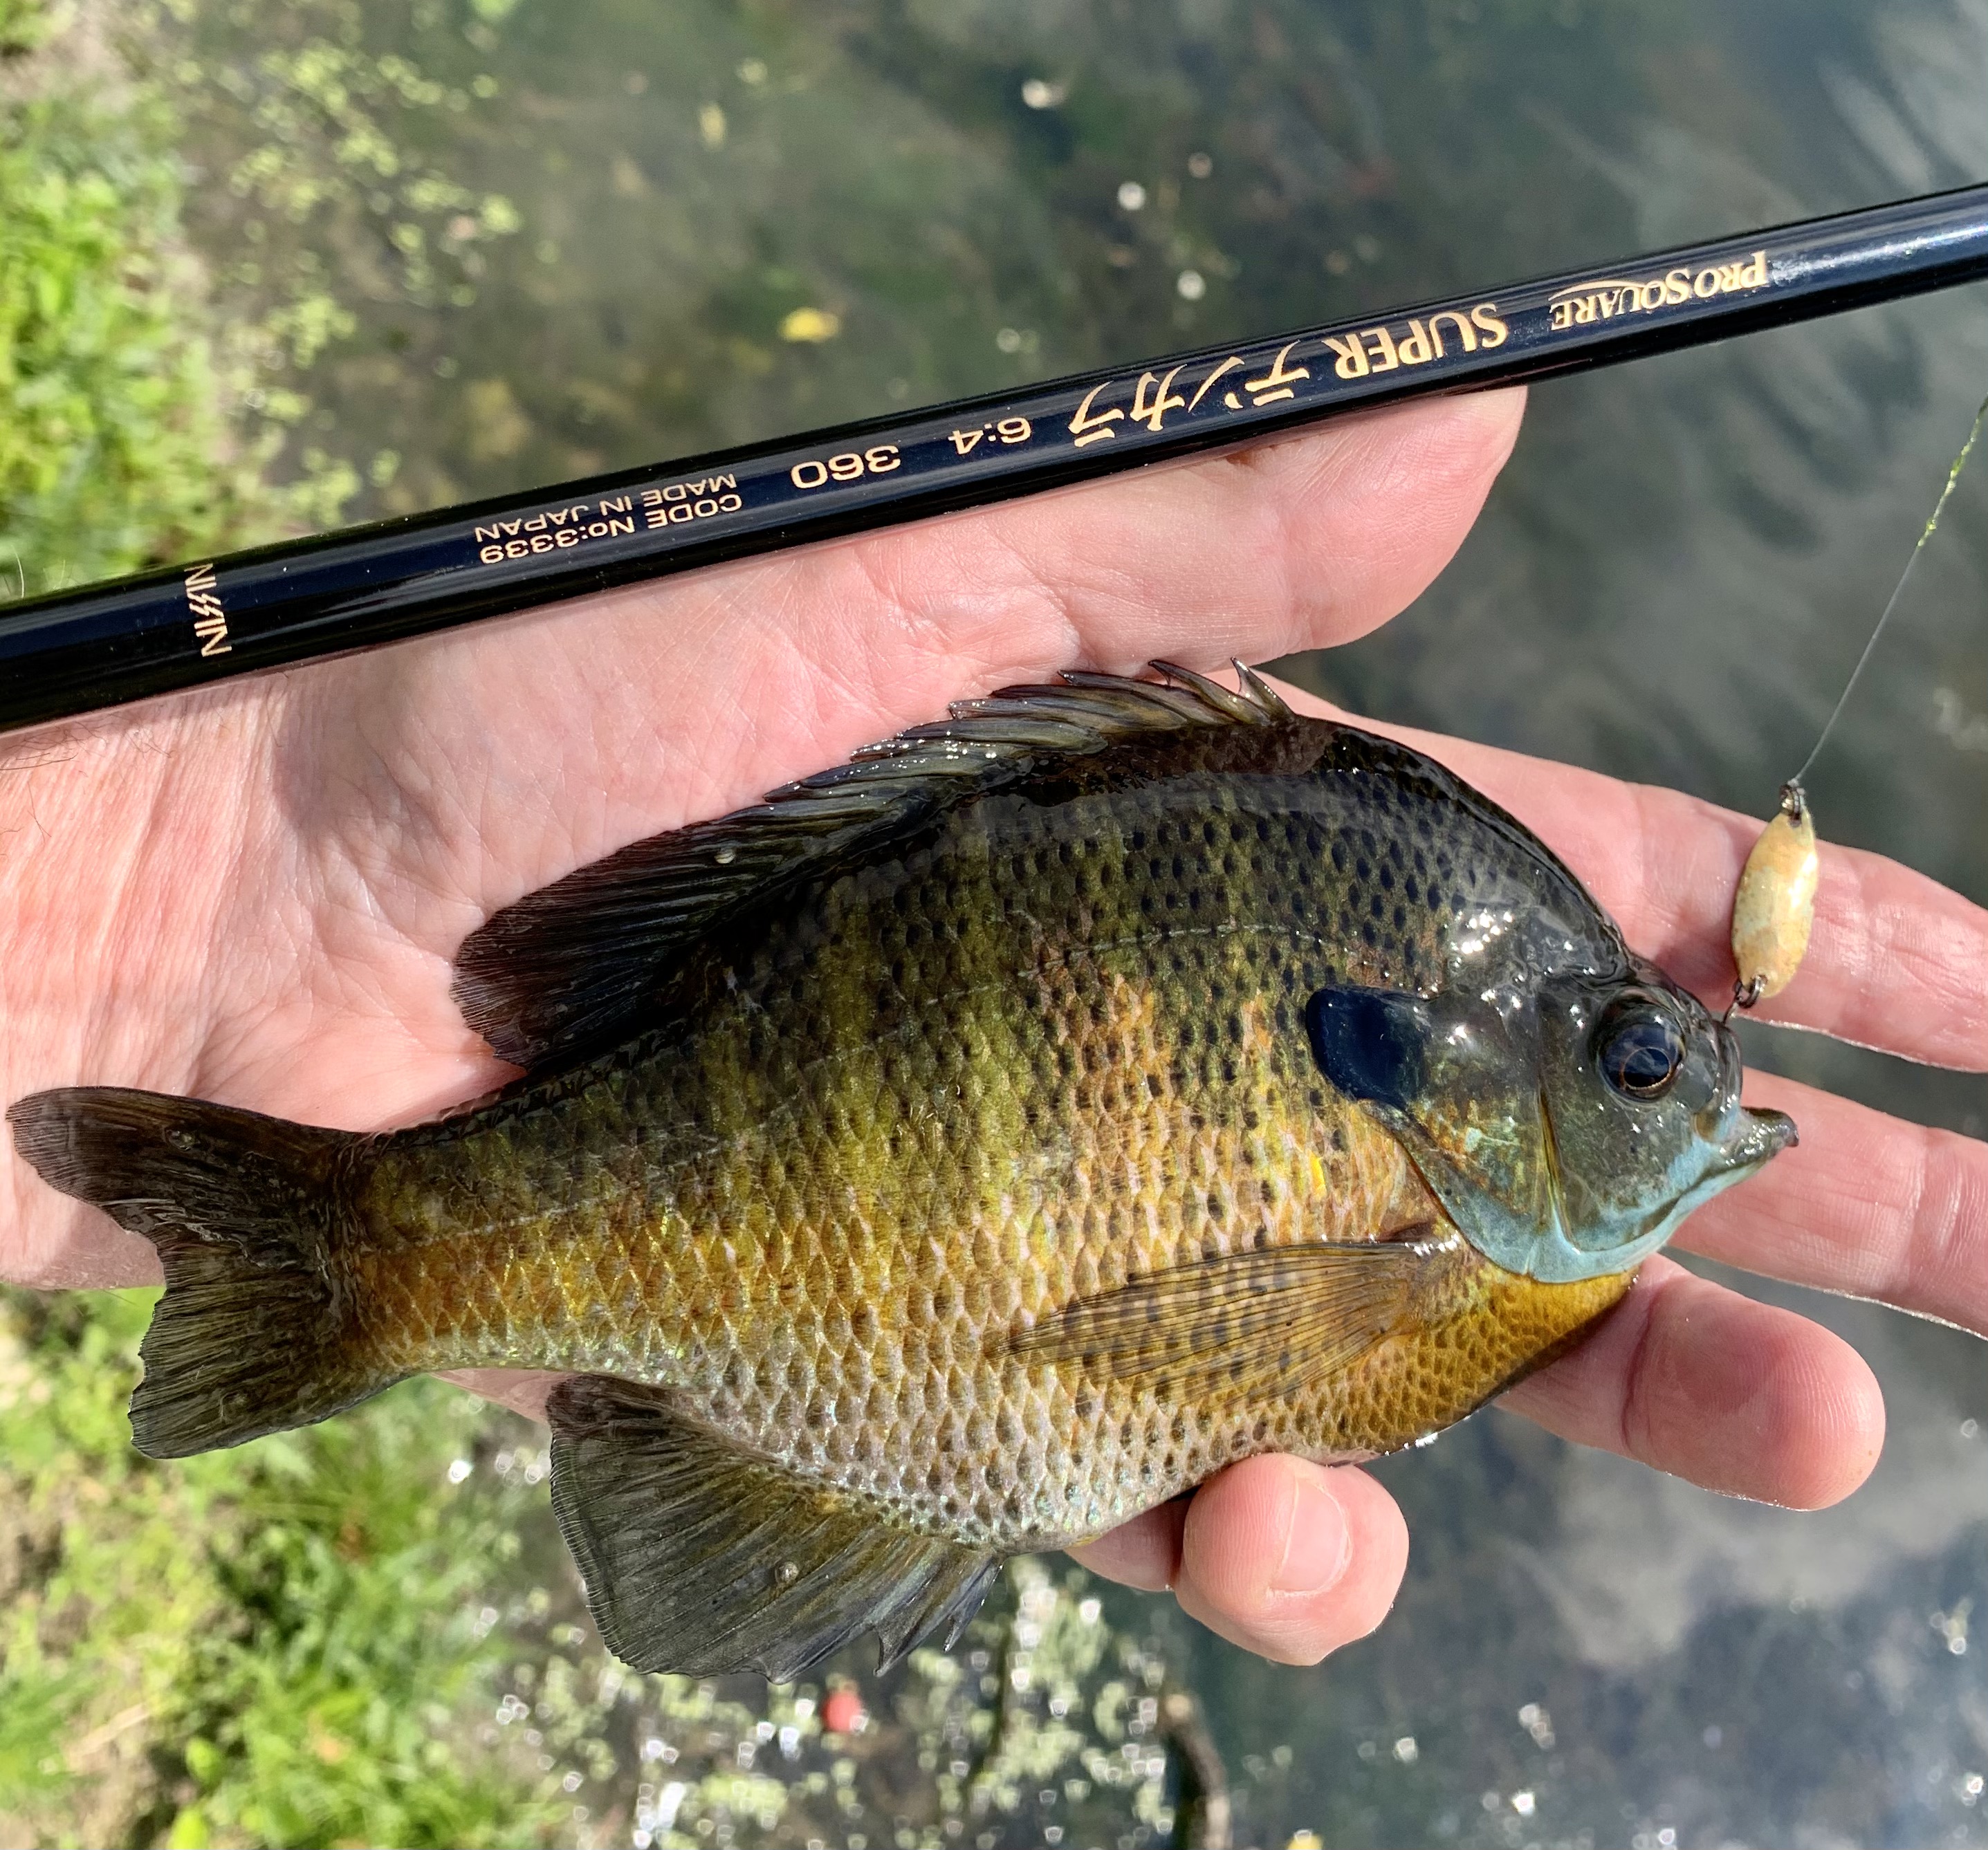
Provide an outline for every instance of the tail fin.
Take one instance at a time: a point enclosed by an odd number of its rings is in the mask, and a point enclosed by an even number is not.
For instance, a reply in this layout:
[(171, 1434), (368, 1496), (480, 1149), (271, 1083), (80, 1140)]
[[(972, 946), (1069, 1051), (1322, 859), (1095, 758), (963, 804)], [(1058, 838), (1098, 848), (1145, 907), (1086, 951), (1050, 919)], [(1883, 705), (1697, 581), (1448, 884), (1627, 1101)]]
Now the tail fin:
[(139, 1450), (154, 1457), (183, 1457), (319, 1420), (382, 1389), (394, 1378), (367, 1365), (334, 1251), (350, 1219), (348, 1183), (360, 1137), (185, 1099), (118, 1089), (79, 1088), (43, 1092), (22, 1099), (7, 1112), (19, 1151), (55, 1188), (105, 1209), (123, 1226), (151, 1240), (163, 1261), (167, 1286), (141, 1348), (146, 1372), (130, 1403), (134, 1440)]

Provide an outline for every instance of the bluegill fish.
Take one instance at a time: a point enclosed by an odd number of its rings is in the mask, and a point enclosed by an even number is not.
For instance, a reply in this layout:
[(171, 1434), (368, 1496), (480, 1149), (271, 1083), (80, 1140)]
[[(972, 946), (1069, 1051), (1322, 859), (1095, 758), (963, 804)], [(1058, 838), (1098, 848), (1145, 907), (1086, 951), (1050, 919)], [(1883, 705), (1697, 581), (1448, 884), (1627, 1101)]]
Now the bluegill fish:
[(417, 1371), (504, 1365), (570, 1372), (551, 1397), (553, 1501), (608, 1645), (640, 1668), (789, 1676), (867, 1630), (887, 1658), (964, 1625), (1005, 1555), (1088, 1538), (1256, 1452), (1353, 1460), (1396, 1449), (1455, 1421), (1577, 1338), (1692, 1207), (1792, 1140), (1786, 1118), (1743, 1109), (1733, 1037), (1626, 944), (1567, 869), (1516, 821), (1425, 757), (1351, 728), (1297, 717), (1247, 670), (1237, 691), (1168, 666), (1158, 682), (1084, 673), (972, 701), (747, 810), (635, 844), (502, 910), (462, 947), (455, 987), (468, 1020), (526, 1076), (455, 1116), (378, 1136), (313, 1129), (187, 1099), (95, 1088), (38, 1093), (10, 1111), (19, 1147), (46, 1179), (153, 1241), (167, 1274), (130, 1412), (141, 1450), (178, 1457), (323, 1418)]

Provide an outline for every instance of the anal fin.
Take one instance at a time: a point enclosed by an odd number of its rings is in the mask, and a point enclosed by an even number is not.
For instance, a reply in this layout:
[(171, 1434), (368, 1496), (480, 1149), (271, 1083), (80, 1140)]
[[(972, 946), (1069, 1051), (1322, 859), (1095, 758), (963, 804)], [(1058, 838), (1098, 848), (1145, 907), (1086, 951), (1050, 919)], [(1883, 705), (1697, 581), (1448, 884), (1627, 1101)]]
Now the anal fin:
[(765, 1460), (745, 1453), (678, 1413), (668, 1392), (600, 1376), (565, 1381), (547, 1403), (553, 1431), (551, 1496), (562, 1531), (581, 1569), (594, 1620), (610, 1651), (639, 1670), (702, 1675), (756, 1669), (773, 1682), (786, 1682), (868, 1630), (878, 1636), (881, 1665), (890, 1664), (935, 1631), (949, 1645), (976, 1610), (1000, 1565), (1000, 1555), (890, 1524), (880, 1507), (859, 1495), (806, 1483)]

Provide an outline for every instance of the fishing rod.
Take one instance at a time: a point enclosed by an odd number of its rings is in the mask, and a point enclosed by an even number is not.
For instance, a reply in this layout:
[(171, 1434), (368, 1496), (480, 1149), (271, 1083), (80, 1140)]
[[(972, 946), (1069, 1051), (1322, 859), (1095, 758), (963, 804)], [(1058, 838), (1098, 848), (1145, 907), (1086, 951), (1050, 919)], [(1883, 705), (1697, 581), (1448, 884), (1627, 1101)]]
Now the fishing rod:
[(1480, 390), (1689, 346), (1988, 277), (1988, 184), (1756, 231), (1244, 343), (1216, 346), (929, 408), (187, 563), (0, 608), (0, 731), (59, 719), (231, 677), (361, 649), (640, 579), (1050, 488), (1197, 452), (1230, 448), (1336, 416), (1434, 393)]

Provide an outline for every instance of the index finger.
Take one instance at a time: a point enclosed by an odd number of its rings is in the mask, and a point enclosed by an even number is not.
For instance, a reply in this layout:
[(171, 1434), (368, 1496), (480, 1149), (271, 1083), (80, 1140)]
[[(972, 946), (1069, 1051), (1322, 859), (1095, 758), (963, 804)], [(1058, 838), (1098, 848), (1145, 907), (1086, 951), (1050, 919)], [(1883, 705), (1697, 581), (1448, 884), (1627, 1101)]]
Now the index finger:
[[(1974, 1070), (1988, 1068), (1988, 987), (1981, 981), (1988, 954), (1988, 912), (1923, 875), (1878, 854), (1823, 843), (1814, 928), (1805, 963), (1788, 989), (1756, 1010), (1758, 1018), (1807, 1028), (1925, 1062)], [(1538, 796), (1555, 810), (1554, 825), (1569, 857), (1590, 876), (1598, 898), (1618, 916), (1633, 942), (1685, 986), (1722, 1005), (1736, 977), (1729, 950), (1730, 908), (1740, 871), (1763, 823), (1679, 793), (1557, 768)]]

